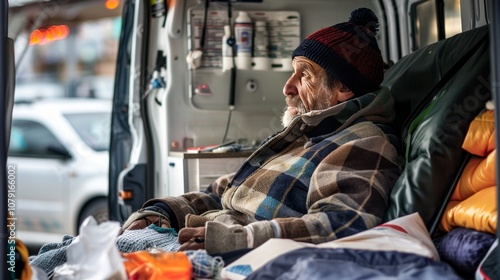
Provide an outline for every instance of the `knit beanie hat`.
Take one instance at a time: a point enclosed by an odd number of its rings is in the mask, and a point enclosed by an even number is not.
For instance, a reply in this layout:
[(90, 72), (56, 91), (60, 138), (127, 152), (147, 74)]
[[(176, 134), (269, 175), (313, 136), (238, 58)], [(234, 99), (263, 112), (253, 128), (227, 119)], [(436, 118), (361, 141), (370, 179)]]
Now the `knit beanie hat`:
[(377, 90), (383, 79), (383, 62), (380, 51), (375, 37), (379, 24), (378, 19), (372, 10), (365, 8), (360, 8), (353, 11), (352, 12), (348, 22), (341, 23), (328, 27), (323, 28), (311, 34), (305, 39), (301, 43), (292, 54), (292, 59), (297, 56), (303, 56), (311, 60), (319, 65), (341, 82), (347, 87), (357, 96)]

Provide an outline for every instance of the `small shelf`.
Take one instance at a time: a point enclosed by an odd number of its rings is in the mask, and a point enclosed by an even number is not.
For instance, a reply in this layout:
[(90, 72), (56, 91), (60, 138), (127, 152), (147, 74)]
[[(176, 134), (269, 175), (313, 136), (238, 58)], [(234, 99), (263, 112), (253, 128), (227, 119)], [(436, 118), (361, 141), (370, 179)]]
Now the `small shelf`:
[(246, 157), (250, 156), (253, 152), (253, 151), (230, 152), (222, 153), (202, 152), (204, 153), (193, 153), (182, 151), (174, 151), (169, 153), (170, 156), (185, 159), (208, 159), (213, 158), (211, 159), (226, 158), (233, 158)]

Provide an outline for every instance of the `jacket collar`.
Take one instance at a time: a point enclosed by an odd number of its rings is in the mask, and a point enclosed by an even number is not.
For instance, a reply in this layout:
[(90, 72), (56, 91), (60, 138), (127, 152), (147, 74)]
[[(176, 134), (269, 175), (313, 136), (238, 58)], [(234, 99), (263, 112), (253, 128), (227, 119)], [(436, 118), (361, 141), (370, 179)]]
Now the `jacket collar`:
[(394, 101), (388, 87), (381, 87), (378, 91), (366, 94), (357, 98), (351, 99), (326, 109), (313, 111), (306, 113), (295, 118), (286, 130), (290, 129), (293, 134), (305, 134), (309, 137), (313, 137), (336, 132), (356, 123), (363, 121), (371, 121), (379, 123), (389, 123), (393, 121), (395, 116), (393, 105)]

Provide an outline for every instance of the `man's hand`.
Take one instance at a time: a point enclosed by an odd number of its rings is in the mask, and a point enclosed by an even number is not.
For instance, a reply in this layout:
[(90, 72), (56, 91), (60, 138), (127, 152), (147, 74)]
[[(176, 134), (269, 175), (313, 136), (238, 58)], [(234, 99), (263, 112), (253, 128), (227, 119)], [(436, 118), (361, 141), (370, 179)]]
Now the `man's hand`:
[(184, 228), (179, 231), (178, 240), (181, 245), (178, 251), (192, 250), (205, 249), (205, 227), (197, 227), (195, 228)]
[(131, 223), (128, 227), (124, 228), (121, 229), (120, 234), (121, 234), (126, 230), (133, 230), (142, 229), (148, 227), (149, 225), (154, 224), (163, 228), (169, 228), (171, 227), (169, 221), (157, 215), (150, 215), (143, 217), (136, 220)]

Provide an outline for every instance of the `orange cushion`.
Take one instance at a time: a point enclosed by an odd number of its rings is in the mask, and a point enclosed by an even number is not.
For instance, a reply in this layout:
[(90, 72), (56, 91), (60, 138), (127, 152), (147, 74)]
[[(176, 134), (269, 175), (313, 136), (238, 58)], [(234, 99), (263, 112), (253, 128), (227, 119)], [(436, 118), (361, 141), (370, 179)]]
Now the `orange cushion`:
[(454, 227), (463, 227), (496, 234), (497, 221), (496, 190), (496, 161), (494, 111), (488, 110), (476, 117), (471, 123), (462, 147), (469, 152), (474, 155), (467, 164), (454, 191), (441, 220), (441, 228), (447, 231), (451, 231)]
[(497, 222), (496, 186), (492, 186), (480, 191), (463, 201), (459, 202), (453, 202), (449, 203), (443, 219), (445, 219), (441, 224), (444, 229), (449, 231), (451, 229), (457, 227), (462, 227), (490, 233), (496, 234)]
[(494, 111), (488, 110), (483, 113), (475, 118), (471, 123), (467, 134), (463, 144), (462, 148), (475, 155), (480, 156), (485, 156), (494, 150), (495, 146), (494, 129), (495, 129), (494, 122)]
[(452, 214), (450, 214), (451, 209), (461, 202), (459, 201), (450, 201), (447, 205), (443, 216), (442, 216), (440, 224), (441, 229), (447, 232), (449, 232), (453, 230), (453, 226), (447, 221), (452, 219), (452, 217), (447, 217)]
[(495, 167), (496, 157), (496, 150), (494, 150), (485, 158), (474, 157), (468, 162), (452, 195), (451, 200), (456, 200), (461, 201), (469, 197), (483, 189), (496, 185)]

